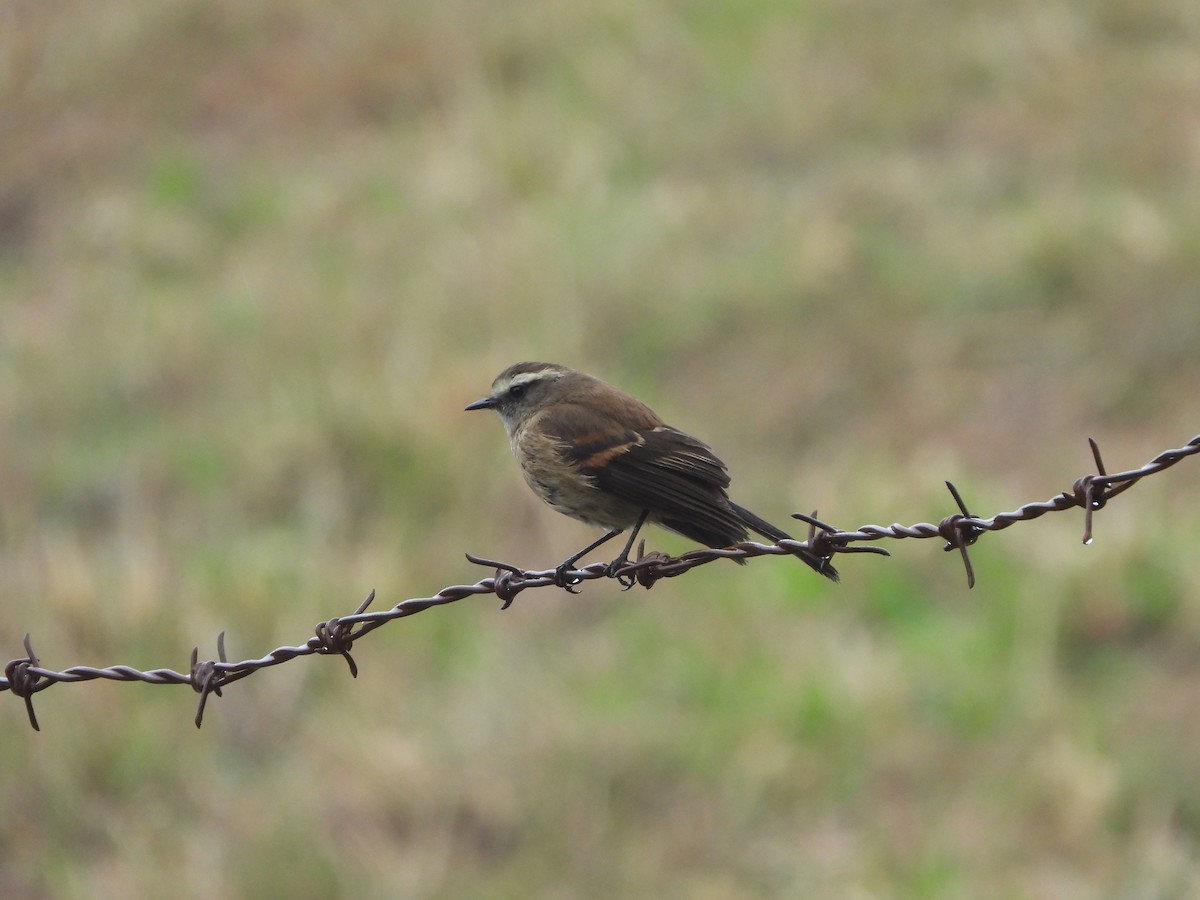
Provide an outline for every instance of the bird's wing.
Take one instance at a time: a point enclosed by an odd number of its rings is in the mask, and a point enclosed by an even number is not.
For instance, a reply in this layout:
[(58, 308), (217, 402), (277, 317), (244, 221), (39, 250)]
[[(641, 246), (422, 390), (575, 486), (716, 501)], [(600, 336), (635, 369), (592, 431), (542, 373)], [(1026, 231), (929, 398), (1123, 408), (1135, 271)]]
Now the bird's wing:
[(724, 465), (706, 444), (669, 426), (659, 425), (650, 428), (578, 435), (564, 447), (564, 456), (595, 483), (598, 489), (649, 511), (653, 519), (667, 527), (708, 546), (723, 547), (746, 538), (747, 531), (725, 494), (730, 479)]

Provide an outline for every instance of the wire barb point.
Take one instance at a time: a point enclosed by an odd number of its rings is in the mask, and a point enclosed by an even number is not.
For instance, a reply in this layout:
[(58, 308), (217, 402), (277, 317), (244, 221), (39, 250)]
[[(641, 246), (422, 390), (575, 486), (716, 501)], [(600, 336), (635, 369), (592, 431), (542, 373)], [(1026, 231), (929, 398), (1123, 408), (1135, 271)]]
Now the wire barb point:
[(944, 518), (938, 527), (938, 532), (947, 542), (943, 550), (959, 549), (966, 572), (968, 589), (972, 589), (975, 584), (975, 576), (967, 548), (976, 542), (983, 531), (969, 511), (959, 492), (953, 483), (946, 481), (946, 485), (959, 508), (960, 512)]
[(4, 671), (9, 688), (15, 695), (23, 699), (30, 724), (34, 731), (40, 731), (40, 727), (37, 719), (32, 700), (33, 694), (53, 683), (34, 670), (40, 666), (40, 661), (32, 646), (30, 634), (26, 632), (23, 643), (26, 653), (25, 657), (12, 660), (6, 664)]

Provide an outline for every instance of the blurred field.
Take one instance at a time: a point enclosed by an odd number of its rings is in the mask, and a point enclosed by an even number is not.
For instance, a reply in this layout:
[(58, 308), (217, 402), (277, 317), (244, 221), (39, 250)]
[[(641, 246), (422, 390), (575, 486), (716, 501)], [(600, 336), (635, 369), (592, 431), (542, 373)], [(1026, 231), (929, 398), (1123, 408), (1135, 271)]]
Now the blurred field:
[[(775, 521), (812, 507), (840, 525), (938, 520), (951, 509), (941, 481), (952, 478), (980, 514), (1052, 496), (1091, 466), (1084, 438), (1097, 437), (1112, 470), (1135, 466), (1200, 432), (1200, 5), (1167, 0), (907, 2), (495, 3), (11, 0), (0, 12), (0, 644), (10, 659), (28, 630), (45, 663), (185, 668), (192, 645), (211, 656), (222, 628), (234, 659), (293, 643), (376, 588), (383, 606), (479, 577), (464, 550), (548, 567), (592, 536), (527, 496), (494, 417), (460, 412), (508, 362), (535, 357), (578, 365), (645, 397), (673, 423), (708, 438), (732, 467), (738, 499)], [(1188, 461), (1123, 496), (1097, 518), (1095, 546), (1080, 547), (1081, 516), (1056, 516), (985, 539), (973, 553), (980, 585), (967, 593), (959, 564), (931, 542), (892, 544), (894, 559), (846, 558), (837, 589), (778, 559), (709, 568), (642, 593), (594, 583), (579, 597), (533, 591), (501, 615), (494, 599), (469, 600), (394, 624), (357, 645), (358, 681), (336, 660), (301, 660), (230, 687), (196, 732), (190, 691), (104, 683), (58, 687), (37, 696), (42, 734), (29, 731), (20, 701), (1, 695), (0, 896), (17, 898), (184, 897), (1180, 898), (1200, 895), (1200, 465)], [(658, 532), (651, 545), (681, 551), (687, 544)]]

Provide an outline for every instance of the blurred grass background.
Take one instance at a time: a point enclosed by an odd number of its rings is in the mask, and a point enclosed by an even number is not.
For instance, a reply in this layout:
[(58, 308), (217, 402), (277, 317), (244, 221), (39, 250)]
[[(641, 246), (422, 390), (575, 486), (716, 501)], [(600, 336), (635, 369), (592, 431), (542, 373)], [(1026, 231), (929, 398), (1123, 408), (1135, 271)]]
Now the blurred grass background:
[[(374, 586), (383, 606), (479, 577), (463, 550), (546, 567), (590, 538), (589, 531), (540, 508), (521, 483), (494, 418), (461, 413), (504, 365), (524, 357), (573, 363), (646, 398), (673, 423), (708, 438), (732, 467), (738, 499), (774, 520), (815, 507), (840, 526), (940, 519), (949, 477), (980, 514), (1051, 496), (1091, 467), (1084, 437), (1098, 438), (1112, 470), (1135, 466), (1200, 431), (1200, 6), (1175, 0), (650, 3), (304, 2), (273, 0), (8, 0), (0, 11), (0, 634), (8, 659), (29, 630), (45, 663), (184, 667), (193, 644), (210, 657), (221, 628), (236, 659), (302, 640), (315, 622), (350, 610)], [(708, 568), (645, 593), (592, 583), (582, 594), (528, 593), (501, 616), (494, 600), (470, 600), (393, 625), (357, 647), (358, 681), (336, 659), (296, 662), (233, 686), (194, 731), (190, 692), (98, 682), (39, 694), (40, 735), (10, 694), (4, 700), (0, 893), (7, 897), (1140, 897), (1200, 897), (1200, 574), (1194, 462), (1138, 486), (1098, 517), (1096, 546), (1080, 547), (1081, 516), (1054, 516), (986, 540), (973, 553), (980, 584), (968, 594), (959, 564), (929, 543), (892, 544), (894, 559), (846, 559), (837, 589), (780, 560)], [(678, 551), (687, 545), (658, 532), (650, 543)]]

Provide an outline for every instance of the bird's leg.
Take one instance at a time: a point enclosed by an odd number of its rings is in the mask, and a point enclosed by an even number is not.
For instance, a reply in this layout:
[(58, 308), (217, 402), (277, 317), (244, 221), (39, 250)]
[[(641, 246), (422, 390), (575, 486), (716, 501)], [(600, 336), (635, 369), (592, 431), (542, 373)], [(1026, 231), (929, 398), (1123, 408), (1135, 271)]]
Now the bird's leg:
[(555, 583), (561, 587), (572, 590), (570, 585), (578, 582), (569, 582), (565, 573), (572, 568), (578, 560), (618, 535), (622, 533), (623, 529), (616, 529), (609, 532), (570, 557), (555, 568)]
[(626, 564), (630, 551), (637, 536), (640, 530), (644, 525), (649, 513), (649, 509), (643, 509), (637, 520), (623, 549), (619, 555), (609, 563), (606, 569), (606, 574), (610, 577), (615, 576), (618, 570)]

